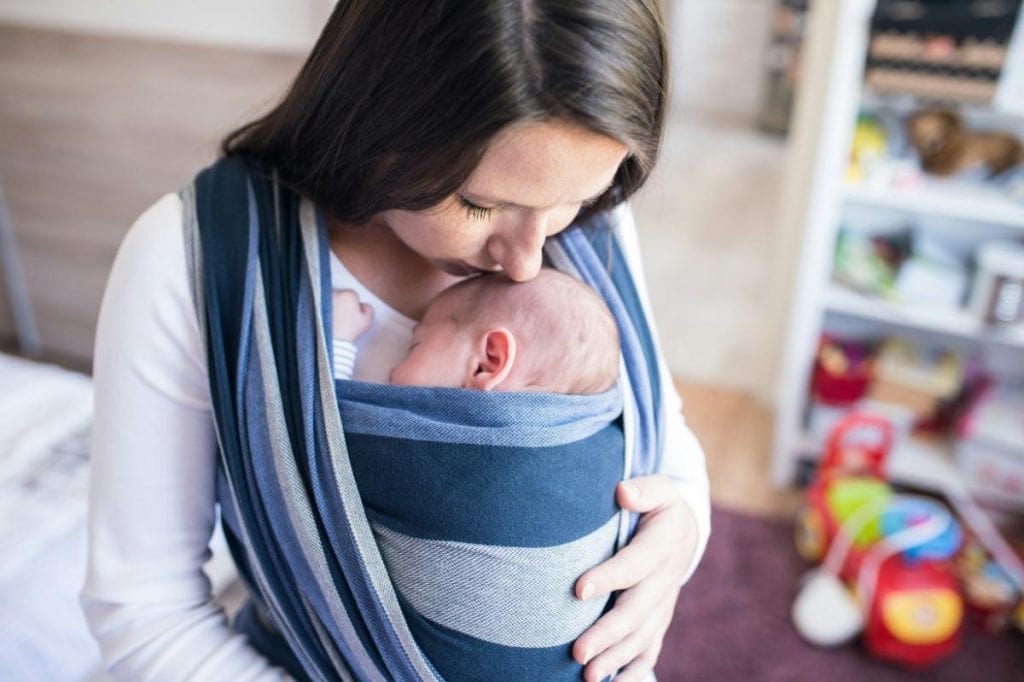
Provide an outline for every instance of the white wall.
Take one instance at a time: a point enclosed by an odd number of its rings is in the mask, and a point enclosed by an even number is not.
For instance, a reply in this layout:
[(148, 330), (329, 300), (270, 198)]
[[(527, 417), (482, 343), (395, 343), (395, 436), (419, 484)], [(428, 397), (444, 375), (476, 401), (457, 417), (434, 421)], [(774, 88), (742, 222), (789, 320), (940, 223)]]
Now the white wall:
[(681, 110), (722, 116), (739, 121), (753, 123), (760, 109), (766, 65), (765, 61), (775, 4), (774, 0), (673, 0), (668, 9), (668, 28), (672, 54), (672, 102)]
[(323, 25), (333, 4), (332, 0), (0, 0), (0, 22), (33, 25), (61, 29), (105, 33), (166, 40), (300, 52), (308, 51)]

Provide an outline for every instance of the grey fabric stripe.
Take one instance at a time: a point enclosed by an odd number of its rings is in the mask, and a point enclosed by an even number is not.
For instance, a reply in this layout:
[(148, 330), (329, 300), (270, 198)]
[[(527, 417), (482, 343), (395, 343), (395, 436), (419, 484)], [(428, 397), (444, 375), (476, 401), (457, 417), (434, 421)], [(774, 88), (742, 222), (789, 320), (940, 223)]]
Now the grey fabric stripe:
[(203, 341), (202, 347), (205, 355), (207, 333), (205, 315), (205, 302), (202, 283), (202, 255), (198, 233), (198, 221), (196, 213), (195, 190), (194, 185), (190, 184), (178, 192), (183, 206), (183, 230), (186, 264), (190, 285), (190, 292), (195, 310), (200, 333), (200, 337)]
[[(290, 444), (279, 385), (265, 306), (265, 295), (260, 268), (255, 271), (255, 291), (253, 317), (254, 351), (258, 353), (259, 369), (264, 391), (266, 425), (275, 463), (275, 473), (284, 498), (290, 522), (303, 549), (303, 553), (345, 642), (357, 659), (356, 664), (365, 670), (375, 671), (376, 667), (371, 661), (353, 627), (338, 595), (328, 566), (324, 549), (320, 542), (311, 502), (306, 494)], [(333, 640), (318, 628), (325, 649), (330, 652), (332, 659), (337, 655)], [(311, 620), (316, 621), (318, 614), (310, 610)]]
[(519, 548), (414, 538), (377, 524), (374, 529), (391, 574), (403, 597), (423, 616), (450, 629), (496, 644), (518, 647), (549, 647), (573, 641), (600, 616), (607, 599), (598, 599), (582, 602), (573, 596), (573, 586), (581, 574), (612, 555), (618, 530), (620, 514), (616, 514), (600, 528), (583, 538), (557, 546)]
[[(262, 422), (267, 430), (265, 442), (269, 444), (276, 467), (275, 474), (287, 502), (295, 504), (281, 481), (280, 460), (289, 460), (293, 457), (287, 436), (283, 439), (286, 448), (282, 456), (280, 445), (281, 437), (277, 432), (283, 429), (283, 420), (279, 388), (276, 381), (265, 306), (265, 301), (260, 267), (254, 267), (253, 272), (253, 292), (250, 328), (241, 332), (249, 335), (249, 365), (260, 372), (265, 404), (258, 407), (266, 419)], [(262, 577), (262, 593), (268, 597), (268, 609), (277, 613), (276, 621), (284, 626), (290, 636), (288, 640), (292, 645), (300, 648), (294, 653), (303, 660), (311, 660), (312, 656), (304, 639), (298, 636), (286, 618), (281, 617), (283, 610), (274, 590), (269, 588), (266, 578)], [(248, 234), (249, 263), (256, 262), (258, 245), (258, 232), (260, 228), (253, 190), (250, 184), (248, 190), (248, 204), (250, 227)], [(245, 546), (250, 555), (250, 566), (262, 576), (262, 563), (259, 557), (253, 557), (250, 549), (253, 545), (247, 536)], [(289, 508), (288, 513), (296, 535), (305, 548), (303, 528), (295, 523), (294, 515)], [(323, 642), (325, 650), (330, 651), (334, 646), (332, 642)], [(310, 613), (311, 621), (317, 618), (316, 613)], [(267, 383), (268, 372), (271, 376), (271, 384)], [(266, 363), (269, 354), (270, 364)], [(308, 670), (311, 666), (303, 665)], [(235, 493), (232, 486), (232, 497)]]
[[(334, 381), (327, 355), (324, 351), (327, 347), (322, 318), (318, 313), (315, 317), (317, 356), (317, 368), (320, 392), (323, 397), (324, 419), (330, 461), (340, 496), (347, 502), (344, 506), (347, 522), (352, 531), (364, 565), (392, 627), (407, 657), (420, 679), (429, 682), (439, 682), (433, 669), (416, 643), (402, 614), (395, 590), (367, 519), (349, 459), (336, 398)], [(319, 236), (315, 209), (309, 201), (302, 199), (299, 212), (304, 250), (315, 302), (321, 301)]]

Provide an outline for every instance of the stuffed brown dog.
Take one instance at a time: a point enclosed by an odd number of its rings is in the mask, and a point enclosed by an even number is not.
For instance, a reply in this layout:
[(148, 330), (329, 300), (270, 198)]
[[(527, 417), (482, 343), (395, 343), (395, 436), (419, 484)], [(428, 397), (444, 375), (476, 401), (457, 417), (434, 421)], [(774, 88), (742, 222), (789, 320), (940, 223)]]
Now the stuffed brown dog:
[(907, 129), (911, 143), (919, 155), (924, 170), (935, 175), (945, 176), (952, 175), (975, 164), (985, 164), (994, 176), (1024, 162), (1024, 150), (1020, 141), (1013, 135), (994, 132), (978, 132), (965, 129), (959, 116), (952, 111), (934, 110), (916, 112), (907, 120)]

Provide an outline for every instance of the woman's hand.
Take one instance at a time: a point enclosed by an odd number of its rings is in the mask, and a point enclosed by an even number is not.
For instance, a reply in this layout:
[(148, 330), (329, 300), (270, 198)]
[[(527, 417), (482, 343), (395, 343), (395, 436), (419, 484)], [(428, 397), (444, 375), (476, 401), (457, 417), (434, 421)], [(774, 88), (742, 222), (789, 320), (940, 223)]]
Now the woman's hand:
[(576, 583), (576, 596), (581, 599), (594, 599), (621, 590), (614, 607), (578, 638), (573, 647), (573, 658), (584, 666), (584, 680), (597, 682), (620, 670), (617, 680), (621, 682), (638, 682), (652, 670), (660, 652), (663, 638), (671, 620), (683, 576), (696, 550), (697, 530), (695, 517), (673, 481), (664, 474), (635, 478), (619, 484), (616, 494), (621, 508), (642, 513), (635, 535), (630, 542), (611, 558), (583, 574)]

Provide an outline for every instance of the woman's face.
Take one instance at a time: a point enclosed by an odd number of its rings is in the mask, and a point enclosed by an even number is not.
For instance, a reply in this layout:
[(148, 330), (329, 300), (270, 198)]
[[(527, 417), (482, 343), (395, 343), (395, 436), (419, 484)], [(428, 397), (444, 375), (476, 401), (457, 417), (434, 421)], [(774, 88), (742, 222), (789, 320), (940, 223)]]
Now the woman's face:
[(410, 249), (446, 273), (463, 277), (483, 271), (504, 270), (513, 281), (529, 281), (540, 271), (544, 239), (566, 228), (583, 205), (598, 198), (610, 185), (628, 147), (615, 140), (566, 123), (554, 121), (521, 123), (510, 126), (498, 134), (463, 187), (442, 203), (424, 211), (388, 210), (377, 216)]

